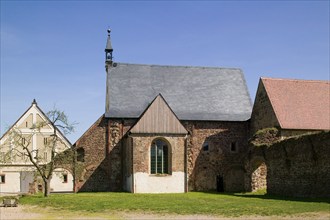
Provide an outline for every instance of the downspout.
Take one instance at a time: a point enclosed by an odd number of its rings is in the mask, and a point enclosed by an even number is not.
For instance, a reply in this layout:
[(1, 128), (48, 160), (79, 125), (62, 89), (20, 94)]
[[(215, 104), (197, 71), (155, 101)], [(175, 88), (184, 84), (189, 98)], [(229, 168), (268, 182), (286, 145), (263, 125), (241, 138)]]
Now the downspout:
[(124, 156), (127, 156), (122, 154), (124, 154), (124, 152), (127, 154), (124, 150), (123, 148), (125, 147), (124, 138), (124, 133), (123, 135), (124, 127), (124, 119), (121, 119), (121, 128), (120, 145), (120, 150), (121, 166), (121, 180), (120, 187), (121, 185), (121, 190), (122, 192), (124, 187), (123, 183), (126, 183), (124, 171), (124, 167), (123, 165), (125, 160)]
[(184, 182), (185, 192), (186, 194), (188, 191), (188, 146), (189, 132), (185, 137), (185, 154), (184, 158), (185, 164), (185, 178)]
[(131, 168), (132, 184), (132, 191), (134, 194), (136, 190), (135, 189), (135, 180), (134, 182), (135, 177), (134, 172), (134, 163), (133, 165), (134, 158), (134, 154), (133, 149), (134, 151), (133, 144), (133, 139), (130, 135), (130, 140), (131, 156)]

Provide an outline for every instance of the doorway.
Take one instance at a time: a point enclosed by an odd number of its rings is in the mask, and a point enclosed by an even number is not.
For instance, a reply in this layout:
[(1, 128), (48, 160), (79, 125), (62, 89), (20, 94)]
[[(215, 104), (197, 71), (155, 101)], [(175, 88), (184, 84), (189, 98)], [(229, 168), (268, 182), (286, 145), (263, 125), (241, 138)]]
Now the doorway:
[(218, 175), (216, 179), (217, 185), (217, 192), (224, 192), (224, 184), (223, 177), (219, 175)]

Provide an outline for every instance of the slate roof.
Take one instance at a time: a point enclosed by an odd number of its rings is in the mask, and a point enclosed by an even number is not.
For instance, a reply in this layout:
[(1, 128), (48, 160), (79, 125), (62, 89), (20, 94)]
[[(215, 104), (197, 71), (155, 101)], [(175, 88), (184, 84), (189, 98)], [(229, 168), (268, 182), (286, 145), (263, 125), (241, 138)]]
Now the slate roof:
[(330, 81), (304, 80), (279, 79), (267, 78), (261, 78), (262, 83), (263, 83), (281, 128), (285, 129), (330, 130)]
[(106, 117), (115, 118), (138, 118), (160, 92), (180, 121), (181, 120), (242, 121), (249, 120), (251, 113), (252, 105), (243, 74), (240, 69), (232, 68), (195, 67), (177, 66), (171, 66), (149, 65), (118, 63), (114, 63), (113, 67), (109, 68), (107, 78)]

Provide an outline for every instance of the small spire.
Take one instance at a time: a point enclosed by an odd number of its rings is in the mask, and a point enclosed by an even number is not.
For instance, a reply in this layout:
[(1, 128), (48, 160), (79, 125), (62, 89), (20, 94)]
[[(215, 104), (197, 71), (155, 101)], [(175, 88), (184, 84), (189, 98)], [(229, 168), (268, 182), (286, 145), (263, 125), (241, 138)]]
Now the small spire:
[(112, 57), (113, 47), (112, 49), (110, 34), (111, 30), (109, 29), (107, 30), (108, 34), (107, 41), (105, 50), (106, 56), (106, 61), (112, 61), (113, 55)]
[(36, 99), (33, 99), (32, 105), (37, 105)]
[(108, 29), (107, 32), (108, 32), (108, 36), (107, 40), (106, 49), (107, 50), (113, 51), (113, 48), (112, 48), (110, 35), (111, 29)]

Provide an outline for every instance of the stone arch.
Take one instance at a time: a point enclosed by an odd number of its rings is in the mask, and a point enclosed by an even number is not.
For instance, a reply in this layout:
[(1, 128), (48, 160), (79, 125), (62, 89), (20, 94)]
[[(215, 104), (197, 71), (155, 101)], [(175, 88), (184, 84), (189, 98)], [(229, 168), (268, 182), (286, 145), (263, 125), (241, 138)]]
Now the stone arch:
[(267, 189), (267, 166), (265, 161), (264, 158), (259, 157), (255, 157), (251, 162), (251, 191), (253, 192), (264, 189)]

